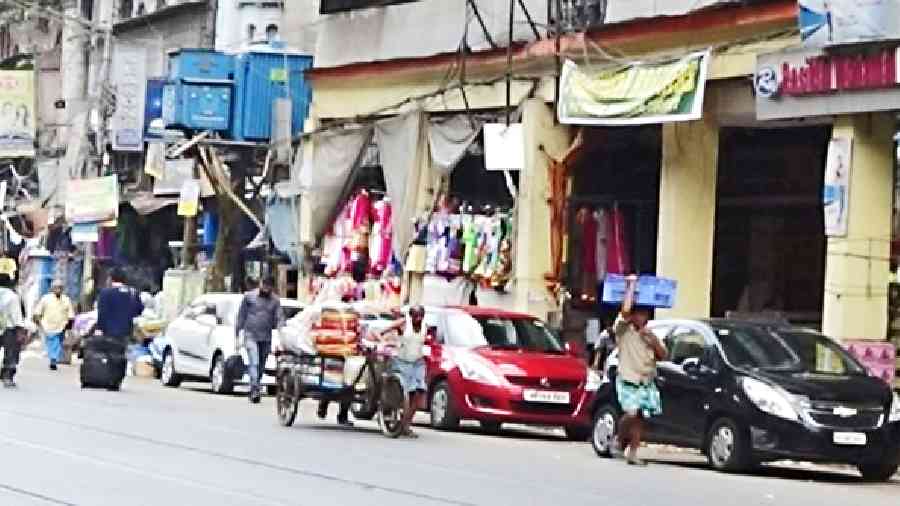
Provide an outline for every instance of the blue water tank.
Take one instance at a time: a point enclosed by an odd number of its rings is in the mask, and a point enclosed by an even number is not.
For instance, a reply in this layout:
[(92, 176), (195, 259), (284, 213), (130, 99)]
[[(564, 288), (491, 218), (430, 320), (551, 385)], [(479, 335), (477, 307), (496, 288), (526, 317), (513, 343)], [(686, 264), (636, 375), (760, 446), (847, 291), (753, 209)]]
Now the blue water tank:
[(199, 130), (227, 131), (231, 124), (232, 92), (232, 85), (228, 83), (212, 83), (182, 79), (177, 81), (170, 81), (164, 86), (163, 95), (163, 119), (166, 125)]
[(235, 60), (234, 56), (210, 49), (200, 49), (188, 48), (171, 52), (169, 58), (169, 80), (183, 80), (229, 81), (234, 78), (235, 66)]
[(290, 98), (292, 103), (292, 136), (302, 132), (305, 121), (308, 115), (311, 98), (311, 89), (305, 77), (305, 71), (313, 66), (312, 56), (287, 52), (277, 49), (251, 51), (238, 56), (236, 61), (235, 84), (234, 120), (229, 136), (236, 140), (268, 141), (271, 137), (272, 113), (272, 103), (275, 98)]

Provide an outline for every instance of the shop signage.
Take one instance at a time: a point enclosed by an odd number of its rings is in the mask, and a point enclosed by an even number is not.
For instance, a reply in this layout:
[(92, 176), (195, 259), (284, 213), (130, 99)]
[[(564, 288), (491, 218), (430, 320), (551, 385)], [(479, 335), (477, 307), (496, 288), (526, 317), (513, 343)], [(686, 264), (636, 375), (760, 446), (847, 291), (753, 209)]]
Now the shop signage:
[(828, 147), (823, 195), (825, 230), (826, 235), (830, 237), (846, 237), (848, 229), (848, 215), (850, 170), (852, 163), (852, 139), (844, 137), (830, 139)]
[(146, 50), (144, 46), (115, 44), (112, 66), (113, 71), (112, 80), (115, 87), (115, 111), (110, 121), (110, 127), (112, 134), (112, 146), (115, 151), (143, 151), (145, 105), (147, 81), (146, 72)]
[(900, 48), (859, 49), (850, 53), (826, 53), (821, 50), (805, 50), (759, 55), (754, 83), (756, 94), (758, 119), (784, 119), (809, 116), (844, 114), (885, 110), (900, 109)]
[(701, 118), (709, 58), (709, 51), (690, 53), (677, 60), (650, 63), (636, 62), (628, 65), (602, 68), (596, 71), (567, 60), (563, 66), (560, 83), (560, 98), (558, 102), (559, 121), (564, 124), (599, 125), (633, 125), (697, 120)]
[(113, 175), (99, 178), (81, 179), (71, 179), (67, 183), (65, 211), (67, 220), (72, 223), (107, 222), (118, 218), (119, 198), (119, 189), (117, 176)]
[(900, 0), (799, 0), (799, 23), (804, 47), (817, 47), (864, 42), (900, 39)]
[(35, 153), (34, 145), (35, 137), (35, 112), (34, 71), (0, 71), (0, 157), (33, 157)]

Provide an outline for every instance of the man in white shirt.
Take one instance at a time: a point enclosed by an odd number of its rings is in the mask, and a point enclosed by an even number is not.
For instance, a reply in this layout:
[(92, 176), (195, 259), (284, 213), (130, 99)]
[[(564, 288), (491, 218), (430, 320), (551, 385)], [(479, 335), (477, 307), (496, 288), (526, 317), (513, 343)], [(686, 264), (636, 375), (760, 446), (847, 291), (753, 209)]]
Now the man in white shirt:
[(24, 329), (21, 300), (18, 294), (12, 290), (13, 282), (8, 274), (0, 274), (0, 331), (2, 335), (0, 339), (0, 348), (4, 350), (4, 355), (0, 377), (5, 388), (13, 388), (17, 385), (14, 380), (19, 359), (20, 348), (25, 341), (26, 335)]

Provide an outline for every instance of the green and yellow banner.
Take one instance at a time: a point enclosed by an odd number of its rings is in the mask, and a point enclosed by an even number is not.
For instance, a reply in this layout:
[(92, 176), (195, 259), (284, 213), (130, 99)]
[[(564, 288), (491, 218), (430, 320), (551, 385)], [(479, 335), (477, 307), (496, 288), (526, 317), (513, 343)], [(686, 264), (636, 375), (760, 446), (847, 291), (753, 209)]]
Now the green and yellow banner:
[(654, 63), (637, 62), (628, 64), (593, 68), (589, 65), (580, 65), (570, 60), (565, 62), (562, 69), (558, 107), (559, 121), (564, 124), (597, 125), (632, 125), (696, 120), (702, 118), (702, 107), (710, 52), (705, 51), (690, 54), (678, 59)]

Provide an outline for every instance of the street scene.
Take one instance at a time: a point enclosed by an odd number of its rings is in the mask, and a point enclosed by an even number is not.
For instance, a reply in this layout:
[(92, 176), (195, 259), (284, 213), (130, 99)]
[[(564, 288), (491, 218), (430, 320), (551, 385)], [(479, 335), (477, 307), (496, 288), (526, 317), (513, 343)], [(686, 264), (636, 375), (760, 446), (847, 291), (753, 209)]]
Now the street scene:
[(668, 0), (662, 3), (621, 0), (0, 0), (0, 457), (0, 505), (255, 505), (358, 504), (545, 505), (894, 504), (900, 490), (900, 0)]

